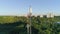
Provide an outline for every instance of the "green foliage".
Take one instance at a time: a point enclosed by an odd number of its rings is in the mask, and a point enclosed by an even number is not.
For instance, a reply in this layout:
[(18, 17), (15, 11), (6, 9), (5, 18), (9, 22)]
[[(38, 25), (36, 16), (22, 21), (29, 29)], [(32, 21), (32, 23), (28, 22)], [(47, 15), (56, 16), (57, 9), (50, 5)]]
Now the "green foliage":
[[(30, 19), (26, 17), (22, 16), (0, 16), (0, 33), (5, 34), (27, 34), (26, 24), (28, 23), (29, 24), (30, 23)], [(32, 16), (31, 19), (32, 27), (31, 25), (32, 29), (32, 34), (60, 34), (60, 24), (56, 22), (60, 21), (59, 18), (55, 17), (56, 18), (49, 18), (43, 17), (45, 18), (40, 18), (40, 16), (34, 17), (36, 16)]]

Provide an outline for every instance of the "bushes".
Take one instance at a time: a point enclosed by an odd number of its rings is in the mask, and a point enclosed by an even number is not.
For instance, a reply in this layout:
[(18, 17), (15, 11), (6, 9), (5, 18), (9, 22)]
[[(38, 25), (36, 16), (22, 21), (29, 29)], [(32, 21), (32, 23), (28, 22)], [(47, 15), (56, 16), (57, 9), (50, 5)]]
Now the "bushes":
[[(10, 16), (6, 16), (4, 17), (0, 17), (0, 24), (1, 22), (0, 27), (0, 34), (2, 32), (6, 33), (5, 32), (9, 34), (9, 33), (12, 34), (27, 34), (26, 24), (31, 22), (29, 21), (30, 20), (25, 17)], [(56, 23), (57, 19), (56, 21), (56, 18), (40, 18), (39, 16), (35, 17), (34, 16), (32, 17), (31, 18), (32, 23), (31, 21), (32, 25), (32, 34), (60, 34), (60, 24)]]

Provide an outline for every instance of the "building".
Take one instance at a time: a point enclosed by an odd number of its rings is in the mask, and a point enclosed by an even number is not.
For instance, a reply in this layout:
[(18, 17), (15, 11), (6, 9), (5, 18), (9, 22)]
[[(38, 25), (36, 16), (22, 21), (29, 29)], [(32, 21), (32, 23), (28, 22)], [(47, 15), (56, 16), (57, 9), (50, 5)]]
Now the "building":
[(48, 13), (47, 16), (47, 18), (54, 18), (54, 15), (52, 13)]
[(40, 17), (42, 18), (43, 16), (41, 13)]

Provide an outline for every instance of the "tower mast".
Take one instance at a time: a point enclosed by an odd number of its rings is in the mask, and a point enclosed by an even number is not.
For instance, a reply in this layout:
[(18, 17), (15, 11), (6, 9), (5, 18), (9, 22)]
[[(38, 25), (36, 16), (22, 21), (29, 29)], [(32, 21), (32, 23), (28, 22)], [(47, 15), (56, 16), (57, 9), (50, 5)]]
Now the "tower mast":
[(31, 5), (29, 9), (30, 19), (30, 34), (32, 33), (31, 30), (32, 32), (31, 28), (31, 24), (32, 26), (31, 21), (31, 17), (32, 13), (32, 9)]
[(31, 19), (32, 11), (32, 7), (30, 5), (29, 10), (29, 16), (28, 14), (29, 23), (27, 23), (27, 34), (31, 34)]

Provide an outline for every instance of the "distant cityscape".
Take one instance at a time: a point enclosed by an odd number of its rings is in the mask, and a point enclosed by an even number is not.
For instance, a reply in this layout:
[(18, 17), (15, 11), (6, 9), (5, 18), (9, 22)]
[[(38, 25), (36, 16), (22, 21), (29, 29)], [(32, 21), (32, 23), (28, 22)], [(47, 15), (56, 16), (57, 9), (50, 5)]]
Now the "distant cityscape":
[[(43, 17), (51, 18), (54, 18), (56, 15), (52, 13), (47, 13), (49, 14), (45, 14), (33, 15), (33, 14), (31, 15), (36, 17), (39, 16), (42, 18)], [(32, 7), (30, 6), (29, 8), (29, 13), (27, 14), (21, 16), (23, 16), (27, 17), (29, 14), (30, 13), (32, 13)], [(57, 14), (57, 16), (58, 16), (58, 15)]]
[(30, 6), (29, 8), (29, 13), (26, 14), (17, 14), (13, 15), (15, 14), (11, 15), (6, 14), (8, 15), (0, 15), (1, 16), (23, 16), (27, 17), (29, 14), (30, 13), (32, 13), (32, 16), (38, 17), (36, 16), (44, 17), (44, 16), (48, 18), (51, 18), (49, 17), (54, 18), (54, 16), (60, 16), (60, 15), (56, 15), (50, 12), (51, 13), (45, 14), (41, 14), (35, 15), (37, 14), (33, 15), (32, 11), (32, 7)]

